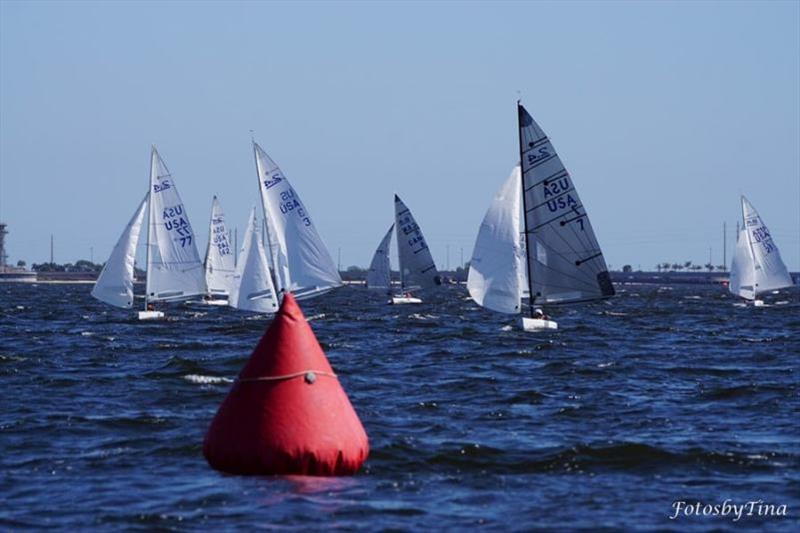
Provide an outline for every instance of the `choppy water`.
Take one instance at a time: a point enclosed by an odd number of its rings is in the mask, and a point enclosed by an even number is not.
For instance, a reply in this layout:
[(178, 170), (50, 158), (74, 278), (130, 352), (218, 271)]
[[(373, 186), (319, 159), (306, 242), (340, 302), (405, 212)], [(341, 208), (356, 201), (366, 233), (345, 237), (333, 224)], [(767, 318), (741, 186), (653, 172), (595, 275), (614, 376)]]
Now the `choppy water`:
[[(390, 307), (381, 296), (348, 287), (302, 306), (370, 436), (371, 456), (359, 476), (335, 479), (227, 476), (209, 469), (200, 451), (205, 429), (269, 319), (222, 308), (174, 307), (166, 323), (138, 323), (130, 312), (109, 308), (89, 297), (90, 285), (0, 285), (0, 526), (80, 528), (258, 528), (459, 529), (477, 526), (502, 530), (545, 528), (725, 528), (744, 525), (797, 531), (800, 505), (800, 451), (798, 365), (800, 358), (800, 306), (795, 292), (789, 304), (760, 309), (741, 307), (718, 287), (627, 286), (614, 301), (559, 311), (559, 332), (535, 337), (509, 327), (514, 320), (477, 308), (460, 288), (449, 288), (420, 306)], [(719, 505), (727, 498), (738, 504), (754, 500), (787, 507), (789, 518), (682, 517), (670, 522), (676, 499)]]

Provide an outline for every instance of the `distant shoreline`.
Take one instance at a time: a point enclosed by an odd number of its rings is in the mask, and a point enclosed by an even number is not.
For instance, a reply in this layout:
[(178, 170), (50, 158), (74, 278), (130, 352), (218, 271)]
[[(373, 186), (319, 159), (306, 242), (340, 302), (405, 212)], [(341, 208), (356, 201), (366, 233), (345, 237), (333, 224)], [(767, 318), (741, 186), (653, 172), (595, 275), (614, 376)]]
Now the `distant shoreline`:
[[(667, 285), (682, 284), (727, 284), (729, 277), (729, 272), (649, 272), (645, 271), (633, 272), (612, 271), (611, 276), (612, 282), (619, 284), (633, 283), (640, 284), (663, 284)], [(0, 275), (0, 283), (56, 284), (95, 284), (97, 274), (93, 273), (45, 272), (26, 272), (24, 276), (15, 276), (9, 273), (5, 276)], [(343, 285), (363, 285), (365, 280), (344, 280)], [(791, 275), (796, 285), (800, 285), (800, 273), (794, 271)], [(442, 272), (443, 276), (455, 279), (455, 273)], [(136, 279), (135, 284), (145, 283), (143, 279)], [(456, 284), (464, 284), (465, 280), (459, 280)]]

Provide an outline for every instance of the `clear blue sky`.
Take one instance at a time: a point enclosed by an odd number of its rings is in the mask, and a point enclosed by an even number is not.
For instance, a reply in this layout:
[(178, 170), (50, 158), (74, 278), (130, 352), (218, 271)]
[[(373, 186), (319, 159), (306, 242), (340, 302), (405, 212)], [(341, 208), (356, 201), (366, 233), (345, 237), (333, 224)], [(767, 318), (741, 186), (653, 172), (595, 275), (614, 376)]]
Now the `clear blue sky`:
[(95, 259), (104, 261), (147, 187), (150, 143), (156, 144), (174, 176), (197, 233), (205, 239), (212, 194), (218, 194), (229, 219), (242, 228), (257, 194), (249, 130), (282, 168), (303, 199), (334, 258), (341, 246), (343, 265), (366, 265), (393, 217), (393, 192), (399, 193), (415, 214), (441, 268), (450, 245), (450, 267), (469, 257), (481, 219), (493, 195), (518, 159), (515, 102), (518, 96), (550, 136), (576, 183), (610, 265), (651, 268), (659, 261), (707, 261), (711, 245), (715, 264), (722, 262), (722, 221), (728, 221), (728, 259), (730, 263), (741, 192), (747, 195), (766, 221), (792, 271), (800, 269), (800, 4), (796, 2), (325, 3), (1, 2), (0, 10), (0, 217), (9, 224), (10, 258), (42, 263), (49, 258), (49, 235), (55, 233), (57, 262), (87, 258), (92, 245)]

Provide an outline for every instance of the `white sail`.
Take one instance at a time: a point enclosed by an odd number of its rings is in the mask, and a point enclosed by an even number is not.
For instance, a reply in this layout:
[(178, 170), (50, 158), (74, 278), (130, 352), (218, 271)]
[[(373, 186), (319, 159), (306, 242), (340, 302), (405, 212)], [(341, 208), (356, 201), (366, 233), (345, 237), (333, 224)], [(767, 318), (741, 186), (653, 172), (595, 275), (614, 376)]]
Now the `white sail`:
[(196, 239), (174, 181), (154, 146), (151, 155), (150, 195), (148, 231), (147, 301), (179, 300), (206, 293), (204, 269), (196, 247)]
[(231, 286), (228, 305), (238, 309), (259, 312), (274, 313), (278, 308), (277, 294), (273, 285), (265, 252), (256, 219), (254, 206), (251, 212), (247, 225), (239, 260), (236, 269), (235, 281)]
[(133, 304), (133, 291), (135, 256), (148, 199), (149, 197), (145, 196), (117, 242), (108, 260), (104, 266), (91, 292), (93, 297), (108, 304), (123, 308), (131, 308)]
[(368, 289), (383, 290), (389, 291), (391, 285), (391, 277), (390, 260), (389, 256), (392, 233), (394, 229), (394, 224), (392, 224), (380, 243), (372, 259), (366, 278), (366, 285)]
[(602, 252), (588, 218), (587, 212), (576, 191), (572, 178), (566, 170), (547, 136), (523, 107), (519, 104), (519, 132), (522, 167), (528, 273), (533, 304), (558, 304), (607, 298), (615, 293)]
[(469, 268), (467, 287), (470, 295), (476, 303), (491, 310), (512, 314), (519, 313), (524, 284), (526, 280), (524, 272), (526, 265), (521, 238), (520, 204), (521, 200), (521, 168), (517, 166), (495, 196), (491, 205), (484, 218), (479, 231)]
[(755, 299), (755, 272), (753, 259), (747, 235), (747, 230), (743, 227), (739, 233), (736, 245), (729, 278), (729, 291), (734, 294), (747, 299)]
[(428, 288), (441, 284), (441, 280), (430, 251), (422, 233), (411, 212), (399, 197), (395, 194), (395, 226), (396, 230), (401, 281), (401, 289), (416, 286)]
[(205, 260), (205, 276), (209, 294), (228, 295), (235, 274), (234, 255), (225, 224), (225, 217), (216, 195), (212, 201), (212, 207), (209, 232), (209, 237)]
[(744, 224), (739, 237), (732, 267), (729, 289), (733, 293), (748, 299), (755, 299), (759, 294), (787, 287), (793, 286), (793, 281), (781, 257), (778, 249), (768, 229), (755, 209), (746, 198), (742, 196), (742, 209)]
[(296, 192), (278, 167), (255, 141), (253, 145), (264, 214), (267, 224), (267, 235), (272, 263), (275, 272), (278, 289), (291, 291), (297, 298), (308, 298), (324, 293), (342, 284), (338, 270), (315, 228), (308, 212)]

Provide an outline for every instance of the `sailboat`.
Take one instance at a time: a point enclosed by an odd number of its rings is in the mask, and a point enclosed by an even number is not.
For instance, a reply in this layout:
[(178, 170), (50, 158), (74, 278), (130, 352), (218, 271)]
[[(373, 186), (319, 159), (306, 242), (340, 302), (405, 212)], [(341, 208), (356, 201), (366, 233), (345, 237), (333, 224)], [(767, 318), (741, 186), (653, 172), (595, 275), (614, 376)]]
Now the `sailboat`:
[[(409, 209), (399, 197), (395, 194), (395, 222), (386, 233), (373, 257), (367, 279), (368, 288), (386, 290), (391, 296), (388, 304), (422, 304), (422, 299), (411, 295), (410, 290), (418, 288), (431, 288), (442, 283), (428, 246), (420, 229)], [(389, 252), (393, 227), (396, 231), (400, 277), (400, 294), (392, 295), (391, 288)]]
[(243, 310), (267, 313), (275, 313), (278, 308), (278, 298), (273, 284), (263, 243), (256, 218), (256, 210), (253, 206), (248, 221), (239, 260), (227, 303), (232, 307)]
[(763, 306), (764, 302), (758, 298), (761, 294), (795, 285), (768, 229), (758, 213), (748, 200), (742, 195), (741, 200), (744, 225), (739, 232), (730, 274), (729, 292), (753, 302), (754, 306)]
[(522, 316), (522, 329), (526, 331), (554, 330), (558, 327), (556, 322), (548, 319), (539, 306), (552, 306), (606, 299), (615, 294), (602, 252), (588, 218), (587, 212), (576, 191), (572, 178), (566, 170), (549, 139), (522, 105), (518, 103), (519, 146), (521, 166), (516, 167), (494, 199), (481, 225), (470, 266), (467, 287), (471, 296), (479, 305), (500, 312), (512, 314), (524, 312), (522, 299), (527, 285), (528, 298), (527, 315)]
[(153, 308), (155, 302), (175, 302), (206, 294), (204, 270), (195, 243), (194, 233), (172, 177), (156, 149), (152, 146), (150, 179), (148, 192), (123, 232), (92, 290), (92, 296), (108, 304), (123, 308), (132, 308), (133, 301), (134, 262), (142, 224), (146, 210), (148, 217), (146, 240), (147, 271), (144, 310), (137, 313), (140, 320), (164, 318), (164, 313)]
[(367, 289), (384, 291), (391, 296), (391, 273), (390, 260), (389, 256), (392, 234), (394, 230), (394, 224), (392, 224), (381, 241), (373, 256), (366, 278), (366, 285)]
[(287, 291), (292, 292), (297, 300), (317, 297), (343, 284), (337, 268), (316, 229), (307, 210), (296, 192), (277, 165), (257, 143), (252, 141), (260, 194), (266, 226), (266, 234), (269, 265), (275, 277), (274, 286), (280, 296)]
[(209, 232), (209, 236), (204, 263), (205, 267), (205, 276), (208, 293), (204, 302), (209, 305), (228, 305), (227, 300), (234, 280), (235, 268), (235, 258), (233, 249), (230, 243), (225, 222), (225, 216), (217, 197), (213, 196)]

